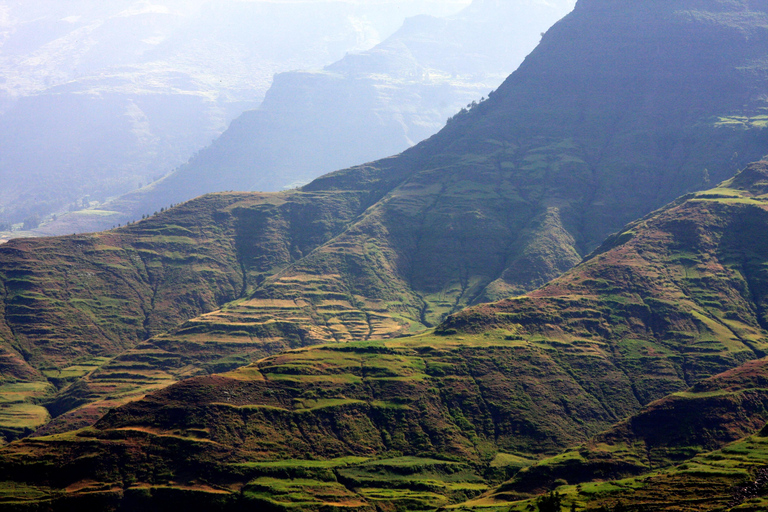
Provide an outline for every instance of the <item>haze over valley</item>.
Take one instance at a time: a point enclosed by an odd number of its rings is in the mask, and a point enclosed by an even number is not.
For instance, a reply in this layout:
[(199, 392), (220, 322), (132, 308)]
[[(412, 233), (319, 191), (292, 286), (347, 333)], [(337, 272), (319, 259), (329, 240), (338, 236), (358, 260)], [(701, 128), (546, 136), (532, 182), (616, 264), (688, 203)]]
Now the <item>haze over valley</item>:
[[(438, 131), (450, 116), (495, 88), (537, 43), (541, 33), (570, 9), (573, 2), (474, 2), (396, 1), (249, 2), (223, 1), (156, 4), (126, 1), (96, 8), (87, 2), (52, 6), (19, 4), (6, 6), (2, 67), (3, 87), (0, 172), (6, 185), (0, 197), (0, 219), (8, 237), (94, 231), (136, 220), (171, 204), (208, 192), (227, 190), (277, 190), (303, 183), (334, 169), (396, 153)], [(232, 130), (197, 157), (193, 157), (244, 111), (258, 106), (269, 89), (266, 103), (236, 122)], [(168, 184), (153, 184), (192, 156)], [(141, 188), (147, 189), (105, 206), (107, 200)], [(308, 71), (280, 75), (271, 90), (273, 74), (304, 69)], [(408, 17), (415, 16), (391, 36)], [(226, 144), (225, 155), (216, 148)]]
[(0, 139), (0, 222), (28, 229), (56, 214), (80, 209), (147, 184), (166, 174), (216, 137), (242, 111), (258, 106), (276, 73), (295, 69), (321, 67), (351, 52), (368, 49), (398, 28), (405, 17), (425, 13), (443, 15), (455, 12), (468, 3), (421, 0), (381, 2), (312, 1), (304, 2), (189, 1), (177, 2), (120, 1), (114, 2), (75, 1), (37, 1), (31, 2), (3, 2), (0, 6)]

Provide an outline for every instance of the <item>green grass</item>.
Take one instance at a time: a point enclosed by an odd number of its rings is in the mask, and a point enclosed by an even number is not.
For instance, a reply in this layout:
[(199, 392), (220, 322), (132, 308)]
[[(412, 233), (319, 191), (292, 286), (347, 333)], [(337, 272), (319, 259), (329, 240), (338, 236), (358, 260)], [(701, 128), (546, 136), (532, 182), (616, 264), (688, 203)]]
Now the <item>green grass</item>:
[(26, 403), (13, 403), (4, 405), (0, 409), (0, 428), (5, 429), (34, 429), (43, 425), (50, 419), (50, 415), (44, 407), (37, 405)]
[(370, 460), (362, 464), (362, 467), (379, 467), (412, 468), (419, 469), (430, 466), (453, 466), (462, 465), (459, 462), (409, 456), (385, 459)]
[(363, 505), (359, 498), (342, 485), (336, 482), (332, 482), (308, 479), (294, 479), (288, 480), (265, 477), (260, 477), (248, 483), (243, 489), (243, 495), (248, 500), (276, 505), (295, 510), (303, 510), (307, 507), (330, 506), (348, 506)]
[(10, 481), (2, 481), (0, 484), (0, 505), (5, 505), (22, 504), (26, 502), (36, 503), (43, 502), (51, 498), (51, 489), (46, 487), (31, 486), (16, 482)]
[(498, 453), (490, 463), (490, 467), (497, 468), (510, 467), (517, 467), (521, 468), (529, 466), (536, 462), (533, 460), (516, 455), (503, 453)]
[(764, 115), (758, 115), (756, 116), (738, 116), (720, 117), (715, 126), (720, 127), (729, 127), (733, 128), (735, 127), (747, 129), (762, 128), (768, 127), (768, 116)]
[(0, 384), (0, 405), (14, 403), (25, 402), (34, 398), (40, 398), (51, 394), (53, 390), (52, 386), (47, 382), (38, 381), (34, 382), (21, 382)]
[(402, 507), (406, 510), (433, 510), (449, 503), (447, 499), (443, 496), (435, 493), (402, 489), (370, 488), (361, 488), (359, 491), (362, 497), (373, 503), (380, 502)]
[(250, 468), (333, 468), (359, 464), (370, 460), (365, 457), (350, 456), (326, 460), (309, 460), (285, 459), (270, 461), (264, 461), (236, 463), (232, 466)]
[(43, 374), (50, 379), (71, 380), (85, 376), (99, 368), (110, 362), (111, 358), (107, 357), (95, 357), (84, 362), (61, 369), (43, 370)]

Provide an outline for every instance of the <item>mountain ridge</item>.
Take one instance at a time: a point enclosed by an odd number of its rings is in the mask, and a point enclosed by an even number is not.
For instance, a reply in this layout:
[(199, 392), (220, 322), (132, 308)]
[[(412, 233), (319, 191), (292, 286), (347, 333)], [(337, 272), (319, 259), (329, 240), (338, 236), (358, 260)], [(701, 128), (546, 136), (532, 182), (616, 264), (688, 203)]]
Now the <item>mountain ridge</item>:
[[(552, 28), (525, 62), (490, 98), (455, 116), (444, 130), (401, 155), (323, 176), (299, 190), (241, 197), (248, 205), (218, 212), (203, 223), (234, 222), (221, 243), (238, 250), (226, 253), (239, 283), (227, 304), (208, 302), (175, 319), (180, 323), (150, 341), (144, 339), (156, 331), (134, 338), (121, 354), (97, 344), (87, 351), (88, 357), (115, 357), (115, 361), (94, 360), (79, 369), (77, 358), (68, 358), (49, 371), (57, 375), (135, 375), (144, 390), (149, 376), (163, 383), (210, 368), (222, 371), (277, 350), (321, 343), (386, 338), (424, 330), (466, 306), (535, 289), (575, 265), (613, 231), (686, 192), (729, 177), (742, 160), (759, 160), (767, 146), (763, 111), (768, 80), (757, 62), (766, 49), (758, 43), (768, 32), (766, 11), (749, 11), (747, 3), (704, 3), (725, 11), (693, 16), (683, 9), (700, 4), (683, 1), (656, 10), (630, 5), (593, 14), (588, 1)], [(35, 304), (55, 303), (59, 282), (66, 282), (66, 267), (56, 264), (56, 251), (77, 251), (76, 239), (63, 238), (61, 248), (44, 241), (22, 243), (53, 263), (36, 288)], [(172, 231), (176, 208), (116, 232), (130, 233), (151, 226)], [(173, 262), (178, 252), (161, 233), (145, 249)], [(122, 319), (108, 308), (90, 307), (96, 324), (121, 325)], [(37, 318), (46, 330), (68, 325), (69, 315), (57, 312)], [(216, 362), (211, 346), (229, 354), (247, 341), (247, 357)], [(6, 303), (15, 297), (9, 290), (19, 287), (19, 301), (23, 301), (25, 282), (5, 278)], [(97, 265), (110, 264), (110, 251), (93, 252)], [(706, 51), (694, 53), (683, 42), (693, 36)], [(199, 241), (182, 232), (186, 252)], [(142, 311), (143, 299), (129, 301), (128, 310)], [(185, 208), (221, 199), (211, 196), (186, 204)], [(0, 250), (14, 266), (13, 245)], [(10, 330), (3, 335), (6, 345), (18, 344)], [(181, 346), (189, 350), (191, 359), (177, 357)], [(690, 69), (698, 66), (712, 72), (704, 77)], [(645, 49), (651, 40), (658, 50), (649, 57)], [(46, 341), (46, 334), (33, 334), (31, 342)], [(629, 23), (639, 15), (644, 31)], [(673, 379), (666, 383), (676, 389), (684, 384)]]
[[(339, 343), (284, 352), (225, 374), (188, 379), (111, 411), (93, 427), (74, 432), (17, 441), (0, 450), (0, 466), (18, 478), (6, 491), (13, 501), (20, 490), (30, 489), (56, 504), (95, 501), (102, 506), (162, 503), (159, 492), (182, 497), (193, 488), (200, 507), (292, 506), (320, 509), (335, 497), (363, 511), (385, 502), (430, 509), (455, 503), (469, 508), (489, 505), (471, 501), (502, 477), (536, 471), (535, 459), (556, 455), (569, 445), (580, 444), (634, 414), (653, 414), (665, 401), (685, 405), (684, 392), (703, 400), (700, 414), (719, 404), (711, 392), (722, 388), (738, 399), (739, 389), (759, 389), (764, 379), (758, 374), (766, 360), (742, 364), (767, 352), (768, 333), (759, 326), (760, 305), (768, 297), (766, 276), (749, 278), (750, 269), (762, 268), (768, 259), (768, 247), (760, 236), (768, 222), (768, 208), (763, 188), (768, 181), (768, 162), (755, 163), (729, 182), (670, 205), (627, 227), (610, 248), (527, 296), (472, 308), (450, 316), (435, 332), (385, 341)], [(764, 389), (753, 404), (744, 403), (744, 416), (732, 415), (729, 431), (709, 440), (719, 447), (741, 432), (752, 433), (768, 420), (760, 403), (766, 397)], [(332, 469), (288, 485), (310, 467)], [(498, 507), (527, 497), (500, 493)], [(454, 464), (468, 460), (473, 468), (437, 469), (440, 464)], [(694, 219), (700, 228), (696, 234), (682, 229)], [(677, 457), (674, 445), (660, 459)], [(733, 368), (739, 368), (698, 384), (700, 380)], [(745, 267), (741, 255), (748, 254), (751, 263)], [(392, 491), (381, 495), (382, 484)], [(177, 453), (191, 453), (189, 461)]]

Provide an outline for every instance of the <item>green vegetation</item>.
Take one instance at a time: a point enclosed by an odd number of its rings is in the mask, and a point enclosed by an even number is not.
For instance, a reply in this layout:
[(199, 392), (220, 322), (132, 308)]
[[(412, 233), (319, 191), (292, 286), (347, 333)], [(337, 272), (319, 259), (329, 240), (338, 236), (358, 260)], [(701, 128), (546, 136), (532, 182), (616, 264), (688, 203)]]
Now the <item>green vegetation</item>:
[(51, 395), (54, 390), (52, 386), (46, 382), (36, 381), (38, 382), (21, 382), (0, 384), (0, 440), (4, 441), (29, 434), (50, 420), (50, 415), (48, 410), (38, 403)]
[[(564, 503), (575, 503), (590, 510), (687, 510), (694, 511), (717, 510), (760, 510), (766, 501), (766, 482), (765, 468), (768, 461), (768, 447), (764, 437), (758, 434), (741, 439), (718, 450), (702, 454), (681, 465), (628, 479), (602, 481), (577, 485), (562, 485), (557, 490)], [(504, 504), (512, 510), (524, 510), (530, 500), (506, 502), (495, 500), (498, 505)], [(472, 506), (470, 501), (463, 506)]]
[[(0, 448), (0, 504), (61, 508), (139, 508), (173, 503), (191, 509), (327, 510), (538, 509), (554, 508), (706, 510), (718, 507), (758, 508), (766, 499), (760, 483), (767, 450), (760, 429), (768, 420), (764, 356), (768, 353), (768, 162), (758, 162), (710, 191), (689, 194), (650, 214), (680, 194), (708, 187), (764, 153), (764, 77), (766, 12), (744, 11), (738, 2), (717, 4), (716, 11), (690, 10), (687, 2), (625, 2), (606, 10), (598, 0), (588, 0), (543, 38), (541, 46), (492, 98), (455, 117), (442, 133), (397, 157), (330, 174), (298, 190), (275, 194), (228, 193), (204, 196), (127, 227), (100, 234), (11, 242), (0, 247), (0, 397), (0, 424), (7, 439), (38, 433)], [(602, 243), (605, 235), (644, 215)], [(650, 63), (647, 48), (660, 49)], [(526, 295), (480, 304), (526, 291)]]
[[(616, 13), (601, 12), (598, 0), (581, 0), (585, 5), (550, 30), (533, 56), (489, 98), (456, 117), (441, 133), (399, 156), (329, 174), (300, 189), (274, 194), (223, 193), (201, 197), (108, 233), (11, 242), (0, 247), (2, 379), (30, 382), (46, 378), (65, 395), (56, 404), (56, 431), (71, 426), (63, 409), (91, 404), (100, 411), (109, 406), (110, 385), (126, 400), (185, 377), (225, 371), (286, 349), (331, 342), (383, 339), (422, 332), (467, 306), (530, 291), (568, 270), (602, 242), (606, 235), (685, 193), (710, 187), (765, 153), (764, 47), (765, 11), (736, 2), (707, 9), (678, 0), (649, 10), (628, 2)], [(645, 382), (640, 402), (686, 387), (672, 376)], [(691, 313), (714, 336), (745, 330), (727, 316), (716, 319)], [(710, 374), (748, 356), (734, 352), (732, 361), (699, 361), (693, 376)], [(110, 367), (76, 377), (83, 369), (68, 370), (93, 357), (117, 358)], [(697, 262), (682, 265), (691, 286), (705, 290), (713, 283), (697, 278)], [(689, 350), (715, 354), (719, 344), (702, 336)], [(760, 198), (729, 196), (715, 202), (757, 206)], [(720, 299), (714, 294), (699, 297), (705, 307)], [(610, 303), (595, 306), (610, 322)], [(139, 358), (154, 366), (144, 372), (134, 365)], [(647, 48), (658, 48), (659, 59), (647, 60)], [(89, 210), (81, 216), (107, 215), (109, 211)], [(66, 390), (73, 378), (80, 379), (79, 387)], [(687, 42), (696, 33), (696, 52)], [(590, 276), (599, 284), (606, 276)], [(634, 237), (632, 228), (620, 236)]]
[[(228, 373), (185, 380), (110, 411), (92, 429), (11, 443), (2, 453), (0, 468), (28, 487), (42, 488), (55, 477), (49, 500), (65, 491), (71, 500), (86, 497), (80, 485), (127, 488), (183, 489), (207, 486), (196, 495), (219, 501), (221, 493), (265, 506), (319, 508), (342, 502), (351, 508), (391, 502), (415, 511), (455, 505), (463, 509), (548, 507), (538, 494), (556, 491), (564, 507), (637, 505), (625, 493), (646, 493), (645, 478), (681, 478), (700, 487), (712, 478), (732, 486), (752, 474), (752, 469), (710, 463), (705, 454), (758, 430), (768, 421), (768, 380), (764, 378), (768, 338), (758, 314), (768, 292), (763, 268), (768, 260), (768, 246), (748, 233), (765, 233), (768, 227), (761, 197), (768, 189), (768, 164), (755, 164), (720, 188), (723, 195), (755, 199), (758, 204), (693, 198), (670, 205), (628, 228), (633, 234), (610, 241), (585, 262), (534, 293), (455, 313), (433, 332), (385, 341), (368, 340), (303, 348), (272, 356)], [(173, 380), (171, 361), (184, 353), (205, 354), (207, 334), (198, 338), (194, 320), (177, 332), (155, 338), (120, 357), (74, 364), (59, 375), (88, 370), (87, 385), (110, 384), (109, 399), (119, 402), (141, 383), (149, 389)], [(228, 333), (235, 349), (254, 341), (241, 325)], [(245, 307), (249, 301), (241, 301), (210, 316)], [(269, 304), (292, 312), (289, 301)], [(134, 459), (136, 453), (152, 454), (150, 458)], [(125, 382), (127, 395), (114, 385)]]

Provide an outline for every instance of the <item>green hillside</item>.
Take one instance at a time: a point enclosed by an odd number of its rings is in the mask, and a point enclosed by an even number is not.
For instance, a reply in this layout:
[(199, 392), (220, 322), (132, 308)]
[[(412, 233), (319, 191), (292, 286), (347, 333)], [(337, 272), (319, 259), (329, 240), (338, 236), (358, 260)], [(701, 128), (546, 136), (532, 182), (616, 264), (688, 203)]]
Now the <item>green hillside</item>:
[[(598, 501), (611, 496), (610, 483), (593, 485), (590, 481), (613, 482), (635, 476), (665, 474), (665, 468), (694, 459), (717, 460), (706, 453), (759, 432), (765, 424), (768, 395), (766, 384), (766, 359), (759, 359), (700, 382), (687, 390), (669, 395), (646, 406), (638, 413), (593, 437), (585, 443), (526, 468), (481, 500), (487, 504), (494, 503), (499, 506), (507, 502), (518, 502), (522, 496), (533, 495), (565, 486), (577, 501)], [(758, 466), (742, 468), (724, 476), (731, 480), (732, 486), (755, 474)], [(643, 499), (649, 507), (660, 507), (647, 494)], [(619, 494), (633, 486), (623, 489), (619, 486), (613, 489)], [(674, 503), (674, 496), (667, 496), (666, 500)], [(469, 503), (464, 507), (471, 508), (475, 504)], [(683, 502), (674, 506), (686, 507)], [(700, 489), (689, 493), (694, 496)]]
[[(700, 454), (677, 466), (648, 472), (638, 477), (605, 479), (570, 486), (562, 480), (553, 485), (560, 496), (564, 511), (574, 504), (578, 510), (588, 510), (605, 512), (620, 511), (720, 511), (759, 512), (765, 510), (768, 505), (768, 490), (766, 486), (768, 454), (768, 429), (764, 428), (753, 434), (742, 438), (719, 449)], [(534, 510), (540, 498), (521, 499), (521, 494), (491, 493), (455, 506), (452, 510), (469, 511), (519, 511)], [(565, 454), (563, 460), (572, 454)]]
[[(720, 187), (684, 198), (629, 226), (583, 263), (550, 284), (525, 296), (472, 308), (451, 316), (433, 332), (393, 340), (337, 343), (281, 353), (229, 373), (186, 380), (111, 411), (93, 427), (74, 432), (17, 441), (0, 450), (0, 473), (15, 476), (3, 484), (3, 504), (23, 507), (49, 502), (54, 508), (162, 506), (168, 500), (188, 500), (192, 509), (244, 510), (251, 506), (311, 510), (340, 505), (347, 509), (374, 510), (377, 504), (418, 511), (454, 504), (465, 507), (503, 506), (547, 488), (540, 478), (529, 478), (539, 472), (555, 485), (570, 485), (568, 469), (588, 480), (601, 469), (621, 477), (660, 468), (756, 432), (767, 421), (762, 360), (707, 380), (696, 382), (766, 354), (768, 335), (762, 325), (768, 247), (762, 236), (768, 226), (768, 162), (754, 164)], [(700, 427), (654, 430), (656, 417), (672, 425), (694, 407)], [(514, 479), (492, 493), (482, 494), (517, 473)], [(741, 482), (749, 472), (741, 471), (727, 482)]]
[(674, 510), (705, 510), (735, 503), (732, 488), (760, 475), (762, 437), (754, 435), (768, 419), (758, 361), (768, 353), (768, 163), (760, 162), (711, 190), (768, 149), (768, 7), (764, 2), (703, 0), (647, 1), (581, 0), (572, 14), (551, 29), (531, 56), (489, 99), (455, 116), (442, 132), (399, 156), (327, 175), (298, 190), (275, 194), (229, 193), (203, 196), (129, 226), (99, 234), (8, 242), (0, 247), (0, 430), (7, 441), (37, 432), (0, 450), (0, 504), (4, 509), (207, 510), (430, 510), (443, 507), (531, 507), (538, 493), (557, 488), (580, 506), (616, 508), (618, 500)]
[[(199, 198), (130, 226), (102, 234), (11, 242), (0, 247), (2, 385), (9, 407), (0, 412), (0, 427), (9, 440), (56, 419), (46, 433), (89, 424), (110, 407), (184, 377), (228, 370), (281, 350), (322, 343), (380, 339), (422, 332), (467, 306), (532, 290), (574, 266), (612, 231), (689, 191), (708, 188), (766, 153), (768, 13), (762, 2), (702, 0), (648, 2), (581, 0), (574, 11), (545, 34), (540, 45), (489, 99), (455, 116), (441, 133), (398, 156), (327, 175), (298, 190), (275, 194), (224, 194)], [(645, 403), (762, 352), (762, 343), (751, 330), (760, 326), (736, 310), (734, 319), (719, 323), (697, 318), (668, 318), (669, 337), (702, 321), (719, 342), (689, 362), (675, 359), (664, 376), (639, 381), (635, 402)], [(718, 280), (694, 281), (685, 284), (718, 294)], [(732, 307), (740, 307), (734, 290), (729, 291)], [(730, 334), (730, 322), (746, 334)]]
[[(0, 287), (3, 306), (0, 312), (0, 393), (7, 405), (0, 410), (0, 430), (7, 439), (26, 434), (67, 410), (98, 398), (108, 400), (94, 411), (78, 411), (86, 425), (92, 423), (108, 407), (201, 371), (204, 362), (223, 360), (215, 369), (230, 369), (265, 355), (260, 346), (252, 357), (240, 347), (236, 351), (241, 359), (226, 361), (232, 347), (198, 355), (192, 352), (154, 365), (151, 355), (121, 363), (112, 360), (146, 339), (243, 296), (267, 273), (284, 267), (338, 232), (363, 206), (356, 194), (295, 193), (289, 208), (280, 194), (222, 194), (205, 196), (126, 227), (103, 233), (43, 239), (14, 240), (0, 247)], [(303, 219), (314, 228), (310, 233), (291, 228), (290, 218)]]

